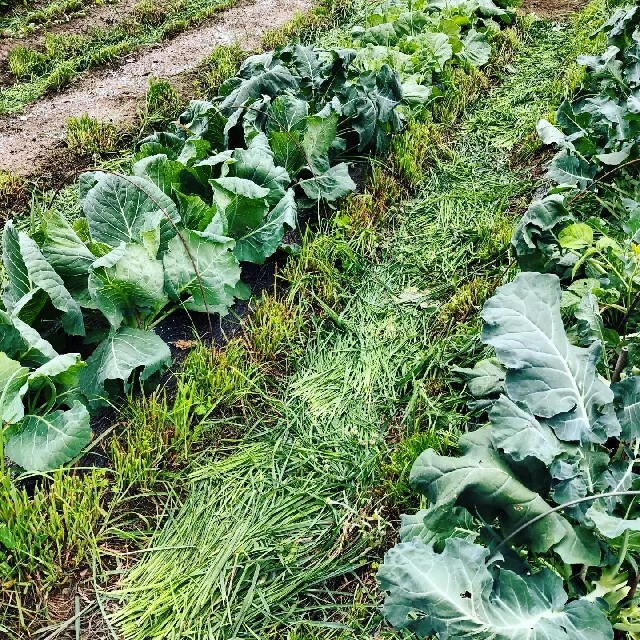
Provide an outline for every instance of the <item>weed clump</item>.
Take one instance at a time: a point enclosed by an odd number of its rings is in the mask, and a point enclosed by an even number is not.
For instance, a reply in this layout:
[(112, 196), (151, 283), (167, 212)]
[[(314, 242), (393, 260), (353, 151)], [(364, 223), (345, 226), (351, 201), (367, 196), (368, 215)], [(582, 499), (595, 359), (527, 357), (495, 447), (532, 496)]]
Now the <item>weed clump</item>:
[(145, 99), (145, 104), (144, 113), (142, 117), (143, 123), (147, 126), (156, 126), (171, 120), (179, 114), (183, 105), (181, 97), (177, 90), (173, 87), (169, 81), (163, 79), (151, 78)]
[(24, 180), (19, 176), (11, 172), (0, 171), (0, 220), (3, 220), (3, 210), (16, 210), (24, 201), (26, 194), (26, 185)]
[(205, 60), (202, 64), (196, 81), (199, 91), (206, 95), (215, 95), (224, 81), (236, 74), (242, 62), (245, 58), (247, 54), (237, 42), (232, 45), (228, 45), (217, 47)]
[(66, 141), (72, 151), (79, 154), (104, 154), (116, 151), (123, 133), (112, 123), (100, 121), (84, 113), (80, 118), (72, 117), (67, 120)]
[(47, 57), (41, 52), (20, 45), (9, 51), (7, 58), (8, 67), (11, 74), (15, 76), (17, 80), (28, 80), (42, 73), (46, 67), (47, 61)]

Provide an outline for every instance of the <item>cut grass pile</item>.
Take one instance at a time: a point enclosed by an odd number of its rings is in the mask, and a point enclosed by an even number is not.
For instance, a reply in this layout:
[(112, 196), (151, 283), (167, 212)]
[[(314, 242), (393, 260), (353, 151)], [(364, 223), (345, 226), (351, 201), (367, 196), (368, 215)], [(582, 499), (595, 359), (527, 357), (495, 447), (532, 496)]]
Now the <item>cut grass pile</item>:
[[(547, 113), (560, 99), (568, 61), (593, 47), (589, 36), (603, 17), (603, 3), (595, 3), (569, 27), (550, 28), (550, 23), (526, 20), (521, 25), (521, 49), (503, 83), (479, 101), (445, 153), (429, 156), (429, 145), (414, 142), (434, 134), (435, 146), (443, 147), (443, 128), (431, 135), (423, 124), (412, 125), (388, 162), (414, 186), (422, 185), (418, 196), (385, 214), (392, 181), (388, 170), (374, 171), (366, 192), (352, 198), (332, 221), (306, 236), (301, 255), (286, 268), (291, 308), (316, 311), (293, 373), (270, 390), (239, 424), (236, 416), (229, 427), (242, 433), (195, 468), (188, 481), (188, 499), (152, 542), (156, 549), (129, 573), (119, 591), (110, 595), (121, 603), (113, 621), (127, 640), (155, 637), (178, 638), (324, 638), (403, 637), (385, 629), (377, 613), (378, 598), (369, 576), (386, 542), (395, 537), (390, 528), (399, 508), (413, 505), (405, 473), (424, 445), (450, 451), (460, 433), (474, 426), (474, 415), (466, 406), (467, 397), (452, 368), (474, 363), (484, 350), (479, 341), (478, 310), (512, 268), (507, 247), (511, 228), (536, 186), (535, 167), (512, 166), (508, 160), (525, 145), (540, 113)], [(442, 110), (442, 120), (450, 123), (451, 111)]]

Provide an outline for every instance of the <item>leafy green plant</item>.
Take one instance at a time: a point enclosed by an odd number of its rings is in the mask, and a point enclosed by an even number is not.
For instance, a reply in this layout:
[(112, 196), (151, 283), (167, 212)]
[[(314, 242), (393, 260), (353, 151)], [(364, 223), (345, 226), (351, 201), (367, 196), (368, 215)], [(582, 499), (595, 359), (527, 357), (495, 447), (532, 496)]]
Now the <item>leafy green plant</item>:
[[(523, 628), (533, 637), (542, 633), (554, 638), (579, 638), (587, 627), (592, 637), (611, 638), (613, 633), (608, 618), (616, 623), (635, 612), (632, 588), (625, 583), (637, 566), (635, 533), (640, 529), (636, 490), (631, 497), (621, 494), (639, 486), (635, 472), (640, 448), (637, 409), (640, 404), (640, 377), (631, 377), (611, 385), (599, 376), (597, 368), (602, 352), (599, 344), (579, 348), (570, 343), (560, 315), (561, 288), (557, 276), (532, 273), (521, 273), (514, 282), (502, 287), (483, 309), (483, 342), (496, 348), (496, 361), (481, 361), (473, 371), (463, 370), (470, 378), (470, 389), (488, 411), (490, 425), (459, 439), (460, 457), (441, 456), (431, 450), (422, 453), (411, 470), (411, 483), (429, 498), (429, 509), (403, 518), (402, 543), (388, 554), (378, 576), (383, 589), (390, 592), (385, 602), (385, 614), (396, 627), (414, 630), (421, 637), (455, 638), (464, 633), (474, 637), (521, 638)], [(596, 599), (603, 598), (611, 607), (606, 617)], [(571, 565), (582, 565), (581, 572), (573, 572)]]
[(482, 341), (495, 349), (495, 357), (458, 372), (465, 377), (475, 410), (488, 412), (489, 424), (459, 439), (460, 457), (442, 456), (431, 450), (422, 453), (411, 470), (411, 482), (428, 500), (428, 508), (403, 519), (400, 544), (388, 554), (378, 576), (387, 594), (385, 613), (394, 626), (410, 629), (422, 637), (485, 637), (614, 638), (614, 631), (636, 637), (640, 628), (639, 599), (636, 594), (640, 522), (638, 467), (640, 447), (640, 383), (637, 340), (640, 258), (636, 223), (638, 190), (634, 157), (637, 133), (633, 102), (639, 78), (635, 79), (639, 14), (635, 7), (618, 11), (603, 27), (610, 37), (607, 55), (581, 60), (588, 68), (579, 94), (559, 107), (556, 127), (544, 120), (537, 125), (543, 142), (559, 144), (561, 150), (550, 164), (549, 177), (556, 185), (548, 196), (531, 204), (511, 239), (520, 264), (526, 271), (501, 288), (484, 306)]

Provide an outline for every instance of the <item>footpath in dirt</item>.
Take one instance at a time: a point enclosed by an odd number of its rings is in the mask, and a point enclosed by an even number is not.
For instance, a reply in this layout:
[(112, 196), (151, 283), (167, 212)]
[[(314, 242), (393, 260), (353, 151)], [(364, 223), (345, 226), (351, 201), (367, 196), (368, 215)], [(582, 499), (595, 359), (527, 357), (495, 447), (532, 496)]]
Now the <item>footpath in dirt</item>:
[(243, 2), (221, 13), (210, 22), (196, 29), (182, 33), (172, 40), (152, 48), (144, 49), (116, 68), (88, 74), (66, 91), (43, 99), (28, 107), (23, 114), (0, 117), (0, 170), (14, 172), (25, 177), (50, 173), (52, 162), (58, 164), (56, 174), (60, 171), (59, 163), (64, 161), (64, 135), (66, 118), (87, 114), (101, 120), (125, 124), (132, 121), (148, 87), (150, 77), (156, 77), (170, 80), (195, 70), (216, 47), (237, 42), (243, 49), (250, 50), (258, 45), (263, 34), (290, 21), (296, 12), (308, 10), (313, 3), (309, 0), (256, 0), (252, 2)]

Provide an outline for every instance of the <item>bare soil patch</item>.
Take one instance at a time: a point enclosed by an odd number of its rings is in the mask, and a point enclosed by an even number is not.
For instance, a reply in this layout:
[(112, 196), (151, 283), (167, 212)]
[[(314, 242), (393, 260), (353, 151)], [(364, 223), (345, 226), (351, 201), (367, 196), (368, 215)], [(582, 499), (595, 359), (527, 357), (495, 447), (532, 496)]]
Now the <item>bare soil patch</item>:
[(569, 15), (577, 12), (587, 4), (587, 0), (524, 0), (521, 10), (526, 13), (533, 13), (541, 17), (558, 20), (563, 20)]
[(87, 114), (102, 120), (125, 124), (133, 122), (140, 102), (144, 96), (151, 77), (174, 79), (193, 71), (216, 47), (237, 42), (246, 50), (256, 49), (264, 32), (284, 25), (295, 13), (309, 9), (312, 5), (311, 0), (257, 0), (253, 2), (244, 2), (220, 14), (206, 25), (179, 35), (170, 41), (144, 49), (131, 56), (117, 68), (84, 75), (65, 92), (42, 99), (26, 109), (24, 114), (0, 117), (0, 170), (11, 171), (24, 176), (59, 174), (55, 164), (69, 155), (63, 142), (66, 118)]

